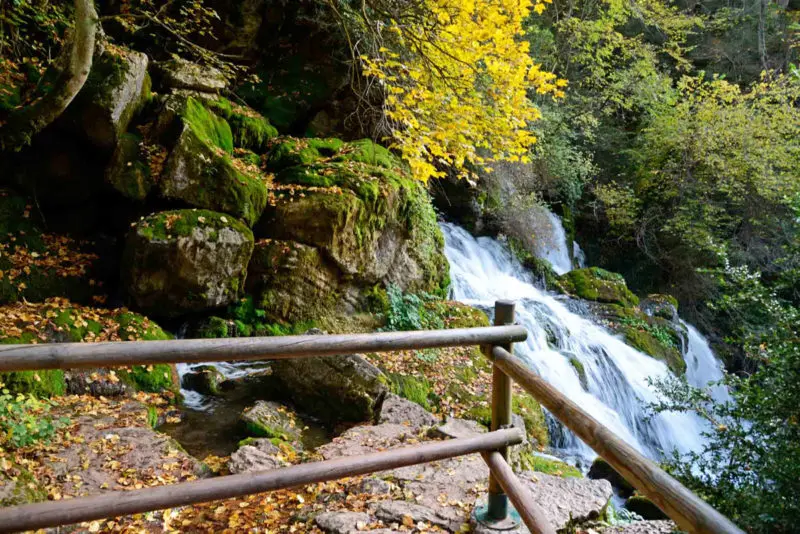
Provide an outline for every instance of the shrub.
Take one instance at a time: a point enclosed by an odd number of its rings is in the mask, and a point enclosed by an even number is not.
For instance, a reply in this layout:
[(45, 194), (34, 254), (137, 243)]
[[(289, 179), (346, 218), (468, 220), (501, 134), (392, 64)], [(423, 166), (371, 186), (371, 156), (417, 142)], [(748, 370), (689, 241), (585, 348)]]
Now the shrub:
[(64, 425), (69, 421), (65, 418), (54, 419), (48, 415), (52, 404), (49, 400), (40, 400), (33, 396), (22, 394), (12, 395), (5, 387), (0, 395), (0, 444), (6, 448), (15, 449), (28, 446), (38, 442), (49, 443), (58, 428)]

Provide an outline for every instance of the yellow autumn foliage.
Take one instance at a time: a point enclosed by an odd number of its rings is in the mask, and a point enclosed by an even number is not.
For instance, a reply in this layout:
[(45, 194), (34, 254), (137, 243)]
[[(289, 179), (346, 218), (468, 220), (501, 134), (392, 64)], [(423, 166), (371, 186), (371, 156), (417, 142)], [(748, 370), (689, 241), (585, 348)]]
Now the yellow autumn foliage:
[(422, 10), (408, 17), (383, 21), (379, 42), (372, 51), (359, 55), (364, 76), (377, 80), (385, 95), (383, 111), (392, 132), (390, 142), (410, 165), (414, 177), (425, 182), (432, 177), (443, 177), (447, 168), (462, 176), (468, 175), (467, 163), (488, 168), (493, 161), (525, 161), (530, 147), (537, 140), (527, 126), (541, 116), (529, 98), (529, 92), (561, 97), (567, 82), (544, 70), (531, 58), (528, 41), (523, 40), (523, 21), (534, 11), (541, 14), (545, 0), (421, 0)]

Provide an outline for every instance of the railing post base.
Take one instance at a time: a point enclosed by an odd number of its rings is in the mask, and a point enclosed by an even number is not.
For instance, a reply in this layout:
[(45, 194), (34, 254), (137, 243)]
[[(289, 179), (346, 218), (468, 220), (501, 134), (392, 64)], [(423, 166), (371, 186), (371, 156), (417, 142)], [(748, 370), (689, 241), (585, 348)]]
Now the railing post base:
[(495, 505), (504, 507), (505, 517), (501, 519), (494, 518), (489, 515), (490, 506), (493, 497), (499, 497), (496, 495), (489, 494), (488, 499), (476, 504), (472, 516), (473, 534), (491, 534), (496, 533), (511, 534), (520, 531), (521, 521), (520, 515), (506, 499), (502, 503), (494, 503)]

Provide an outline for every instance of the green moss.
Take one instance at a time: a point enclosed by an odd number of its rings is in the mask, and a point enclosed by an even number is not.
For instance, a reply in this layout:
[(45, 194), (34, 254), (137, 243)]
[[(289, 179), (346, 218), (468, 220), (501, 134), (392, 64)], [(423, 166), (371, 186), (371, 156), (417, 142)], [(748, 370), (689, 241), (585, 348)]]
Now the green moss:
[(268, 156), (267, 163), (269, 169), (277, 172), (295, 166), (307, 166), (315, 163), (325, 158), (333, 158), (345, 144), (340, 139), (332, 138), (310, 138), (306, 139), (294, 138), (286, 138), (273, 146)]
[(523, 470), (538, 472), (563, 478), (583, 478), (582, 473), (576, 467), (561, 461), (540, 456), (528, 451), (525, 451), (520, 454), (520, 463)]
[(666, 363), (669, 368), (675, 373), (679, 375), (684, 374), (686, 370), (686, 363), (677, 347), (665, 344), (651, 333), (644, 329), (638, 328), (634, 326), (626, 326), (621, 329), (625, 337), (625, 342), (640, 351)]
[[(20, 371), (0, 373), (0, 381), (4, 384), (7, 389), (13, 393), (25, 393), (40, 397), (62, 396), (66, 391), (66, 384), (63, 370), (39, 370), (37, 371)], [(6, 344), (7, 340), (3, 340), (2, 344)]]
[(391, 169), (401, 166), (399, 160), (387, 149), (369, 139), (363, 139), (347, 143), (346, 149), (340, 152), (337, 158), (347, 161), (354, 161)]
[(189, 96), (181, 115), (200, 139), (229, 153), (232, 152), (234, 146), (233, 139), (233, 135), (230, 126), (226, 121), (207, 109), (201, 102)]
[(412, 376), (393, 373), (388, 375), (391, 391), (397, 395), (418, 404), (430, 412), (432, 409), (432, 402), (435, 402), (436, 398), (430, 383), (425, 377), (419, 378)]
[(636, 306), (640, 300), (627, 288), (623, 276), (595, 267), (578, 269), (569, 272), (559, 277), (558, 282), (564, 291), (579, 298), (606, 303), (613, 303), (629, 307)]
[(234, 146), (260, 152), (267, 148), (268, 141), (279, 135), (277, 129), (270, 124), (269, 120), (251, 109), (236, 105), (221, 96), (218, 101), (208, 103), (208, 107), (227, 120), (232, 131)]
[(572, 366), (575, 370), (579, 378), (580, 383), (584, 389), (588, 389), (588, 381), (585, 368), (582, 362), (578, 358), (574, 356), (570, 356), (569, 361)]
[(459, 302), (442, 300), (429, 300), (424, 305), (427, 311), (439, 318), (439, 322), (446, 328), (469, 328), (489, 326), (489, 320), (485, 313), (478, 309)]
[[(151, 240), (165, 240), (171, 237), (189, 236), (196, 227), (209, 228), (216, 230), (229, 227), (246, 235), (251, 233), (250, 229), (233, 217), (209, 210), (197, 209), (185, 209), (161, 212), (150, 215), (138, 223), (136, 230), (141, 236)], [(213, 240), (216, 234), (210, 231), (208, 239)]]
[(140, 147), (143, 140), (141, 136), (133, 133), (124, 133), (121, 137), (107, 174), (107, 181), (118, 191), (126, 197), (137, 200), (144, 200), (155, 183), (151, 171), (149, 163), (141, 153)]
[(540, 447), (545, 447), (549, 445), (549, 433), (544, 413), (538, 402), (529, 395), (523, 393), (514, 395), (512, 403), (512, 411), (520, 416), (524, 420), (528, 436), (537, 442)]
[(174, 371), (172, 366), (168, 364), (157, 364), (148, 366), (134, 365), (127, 369), (121, 369), (116, 372), (122, 381), (132, 386), (139, 391), (154, 392), (175, 391), (179, 388), (173, 375)]

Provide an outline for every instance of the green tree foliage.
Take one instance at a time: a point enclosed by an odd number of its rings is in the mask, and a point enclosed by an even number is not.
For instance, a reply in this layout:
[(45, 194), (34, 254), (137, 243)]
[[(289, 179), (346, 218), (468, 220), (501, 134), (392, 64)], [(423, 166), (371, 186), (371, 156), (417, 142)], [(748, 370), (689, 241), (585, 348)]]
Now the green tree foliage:
[(728, 401), (714, 401), (709, 391), (697, 389), (676, 378), (656, 384), (667, 399), (653, 407), (657, 411), (673, 410), (694, 412), (710, 421), (711, 429), (704, 434), (708, 441), (701, 451), (681, 457), (676, 453), (669, 466), (674, 475), (749, 532), (760, 533), (795, 533), (800, 506), (800, 388), (797, 383), (800, 372), (800, 309), (780, 298), (775, 291), (765, 286), (760, 277), (746, 268), (726, 266), (712, 273), (719, 281), (722, 296), (714, 305), (719, 314), (727, 314), (737, 325), (729, 341), (739, 344), (752, 362), (753, 373), (745, 376), (728, 375), (723, 382), (730, 388), (732, 398)]

